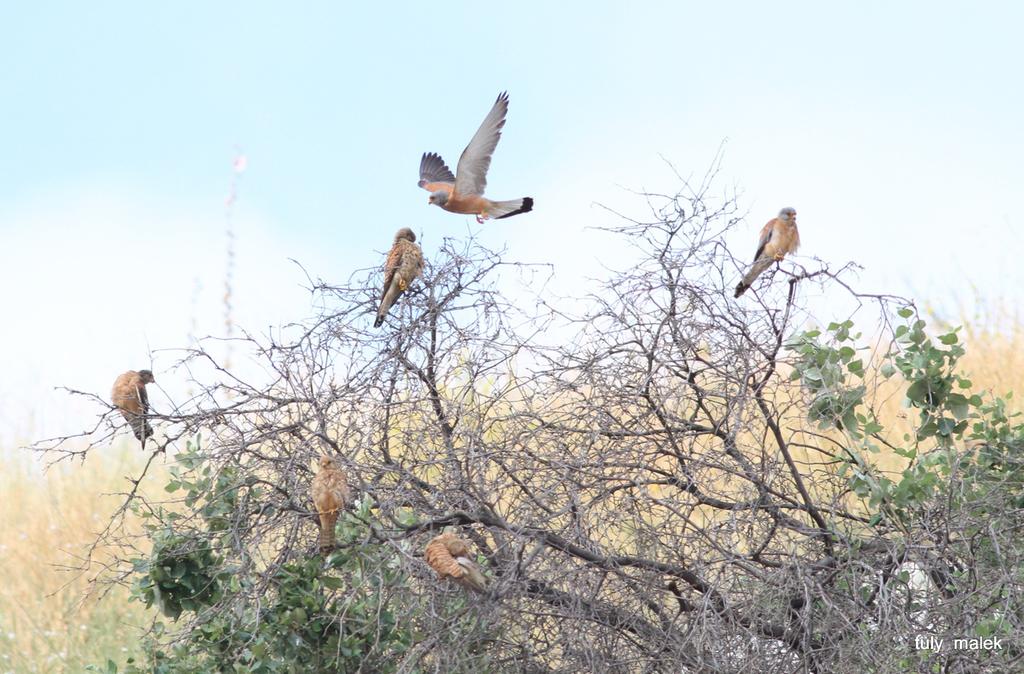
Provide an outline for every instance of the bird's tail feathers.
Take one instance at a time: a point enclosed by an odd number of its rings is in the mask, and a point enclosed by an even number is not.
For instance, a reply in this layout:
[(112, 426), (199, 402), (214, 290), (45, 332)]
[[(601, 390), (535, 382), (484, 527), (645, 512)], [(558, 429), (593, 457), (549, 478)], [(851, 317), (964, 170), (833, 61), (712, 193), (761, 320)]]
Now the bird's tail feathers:
[(144, 442), (145, 440), (153, 435), (153, 431), (152, 427), (146, 418), (140, 415), (133, 415), (130, 419), (130, 426), (136, 439)]
[(505, 201), (490, 202), (488, 213), (492, 218), (499, 219), (510, 217), (519, 214), (532, 211), (534, 201), (532, 197), (523, 197), (525, 198)]
[(320, 530), (319, 547), (324, 553), (328, 552), (334, 548), (335, 540), (335, 524), (337, 520), (337, 514), (324, 512), (320, 516), (321, 532)]
[(749, 288), (759, 275), (771, 266), (774, 258), (768, 257), (762, 257), (754, 262), (750, 269), (737, 286), (733, 297), (738, 298)]
[(397, 279), (392, 282), (388, 290), (384, 295), (380, 304), (374, 324), (374, 327), (380, 327), (383, 323), (388, 312), (399, 296), (402, 292)]

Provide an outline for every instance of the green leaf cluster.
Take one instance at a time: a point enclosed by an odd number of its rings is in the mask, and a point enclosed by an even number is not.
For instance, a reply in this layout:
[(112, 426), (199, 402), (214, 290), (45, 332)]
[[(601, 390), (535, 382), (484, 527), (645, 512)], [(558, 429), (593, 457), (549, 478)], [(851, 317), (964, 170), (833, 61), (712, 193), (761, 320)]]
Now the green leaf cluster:
[[(848, 477), (850, 488), (872, 511), (872, 525), (892, 516), (904, 521), (913, 510), (924, 506), (940, 492), (951, 473), (968, 474), (974, 478), (966, 487), (973, 489), (990, 478), (981, 478), (998, 470), (1003, 487), (1008, 474), (1019, 480), (1022, 468), (1019, 449), (1024, 446), (1024, 431), (1008, 418), (1006, 398), (986, 399), (970, 391), (973, 383), (958, 370), (959, 362), (965, 353), (958, 328), (931, 338), (925, 324), (909, 307), (896, 312), (904, 322), (894, 329), (894, 348), (882, 358), (879, 371), (886, 378), (898, 376), (903, 380), (906, 406), (918, 411), (913, 433), (904, 435), (902, 444), (895, 444), (866, 403), (865, 366), (858, 354), (852, 321), (830, 324), (825, 331), (812, 330), (799, 333), (786, 344), (794, 355), (792, 379), (798, 380), (810, 397), (807, 416), (821, 428), (836, 428), (845, 432), (852, 441), (846, 445), (839, 472)], [(878, 453), (882, 444), (910, 461), (896, 481), (874, 470), (863, 452)], [(949, 498), (963, 499), (964, 493), (951, 494)], [(955, 451), (966, 443), (972, 450)]]
[(836, 427), (857, 437), (877, 431), (878, 423), (860, 411), (867, 390), (863, 383), (850, 385), (847, 380), (852, 376), (862, 381), (865, 375), (863, 359), (857, 357), (857, 351), (853, 344), (860, 334), (851, 334), (853, 322), (831, 323), (827, 328), (827, 341), (822, 341), (822, 332), (818, 330), (804, 331), (787, 343), (787, 348), (796, 355), (793, 365), (792, 379), (799, 380), (811, 396), (808, 412), (808, 417), (822, 428)]
[(208, 540), (185, 533), (178, 533), (169, 527), (153, 534), (153, 552), (149, 559), (136, 559), (133, 566), (137, 577), (132, 596), (145, 602), (147, 607), (156, 605), (165, 616), (176, 619), (185, 611), (197, 611), (218, 602), (223, 594), (223, 585), (230, 572), (221, 566), (221, 558), (215, 554)]
[[(376, 541), (372, 533), (373, 516), (368, 499), (359, 504), (355, 512), (342, 513), (336, 528), (338, 548), (326, 558), (296, 546), (280, 564), (261, 568), (245, 546), (231, 543), (240, 530), (239, 510), (257, 481), (246, 478), (243, 467), (211, 471), (197, 437), (179, 457), (166, 491), (184, 493), (185, 512), (151, 511), (147, 528), (153, 547), (150, 556), (134, 560), (134, 598), (159, 608), (163, 615), (183, 624), (174, 629), (157, 620), (146, 643), (144, 662), (128, 662), (125, 673), (196, 674), (200, 672), (275, 673), (368, 671), (388, 672), (414, 642), (413, 620), (418, 610), (415, 596), (401, 596), (408, 583), (395, 546)], [(116, 663), (108, 662), (105, 669), (93, 667), (93, 671), (117, 672)]]

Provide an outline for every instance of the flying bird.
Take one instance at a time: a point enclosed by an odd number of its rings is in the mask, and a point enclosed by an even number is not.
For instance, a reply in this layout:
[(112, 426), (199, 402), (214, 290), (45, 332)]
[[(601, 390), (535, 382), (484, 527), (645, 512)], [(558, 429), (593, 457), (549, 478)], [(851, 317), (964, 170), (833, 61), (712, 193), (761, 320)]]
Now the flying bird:
[(422, 272), (424, 264), (421, 248), (415, 243), (416, 237), (413, 231), (408, 228), (402, 228), (396, 233), (393, 245), (389, 252), (385, 265), (385, 274), (382, 297), (373, 327), (380, 327), (383, 323), (386, 315), (397, 299)]
[(421, 157), (419, 186), (431, 193), (428, 202), (450, 212), (476, 215), (477, 222), (481, 223), (488, 218), (500, 219), (531, 211), (533, 207), (532, 197), (503, 201), (492, 201), (482, 196), (486, 187), (486, 175), (491, 162), (491, 157), (500, 138), (500, 132), (505, 123), (508, 107), (508, 95), (504, 91), (498, 98), (460, 157), (454, 176), (440, 155), (433, 153), (424, 153)]
[(444, 532), (431, 540), (425, 547), (424, 556), (428, 565), (435, 570), (440, 578), (448, 577), (464, 587), (482, 593), (486, 591), (486, 580), (480, 569), (470, 556), (470, 552), (467, 543), (450, 532)]
[(117, 377), (112, 387), (111, 396), (112, 403), (116, 406), (131, 428), (135, 437), (140, 440), (144, 450), (146, 439), (153, 435), (153, 429), (145, 417), (149, 409), (148, 395), (145, 387), (149, 383), (155, 383), (155, 378), (150, 370), (130, 370)]
[(319, 516), (320, 526), (320, 533), (319, 544), (321, 551), (325, 554), (334, 547), (335, 537), (335, 525), (337, 521), (339, 511), (346, 507), (351, 501), (351, 493), (349, 489), (346, 474), (333, 457), (323, 456), (319, 460), (319, 470), (313, 479), (311, 487), (312, 496)]
[(758, 276), (771, 266), (773, 262), (782, 260), (786, 254), (794, 252), (798, 249), (800, 242), (796, 219), (796, 209), (787, 207), (780, 210), (778, 216), (765, 224), (761, 231), (758, 248), (751, 268), (736, 287), (734, 297), (738, 298), (747, 290)]

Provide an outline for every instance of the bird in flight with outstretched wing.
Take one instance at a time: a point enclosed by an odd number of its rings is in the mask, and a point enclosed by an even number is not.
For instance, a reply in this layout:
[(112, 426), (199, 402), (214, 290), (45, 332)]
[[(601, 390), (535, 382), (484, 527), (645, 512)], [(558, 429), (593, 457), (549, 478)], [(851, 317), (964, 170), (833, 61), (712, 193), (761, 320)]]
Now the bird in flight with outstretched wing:
[(758, 248), (751, 268), (736, 287), (734, 296), (738, 298), (747, 290), (758, 276), (771, 266), (773, 262), (782, 260), (785, 255), (796, 251), (800, 244), (800, 239), (796, 221), (796, 212), (794, 208), (787, 207), (780, 210), (778, 216), (765, 224), (761, 231)]
[(393, 245), (386, 260), (382, 299), (376, 317), (374, 327), (380, 327), (383, 323), (388, 311), (397, 299), (422, 272), (424, 264), (421, 248), (415, 243), (416, 237), (413, 231), (408, 228), (402, 228), (396, 233)]
[(146, 416), (149, 410), (148, 396), (145, 385), (156, 382), (151, 370), (129, 370), (116, 378), (112, 388), (111, 395), (112, 403), (116, 406), (131, 428), (136, 438), (141, 441), (144, 450), (147, 437), (153, 436), (153, 430)]
[(419, 186), (431, 193), (428, 202), (450, 212), (475, 215), (479, 224), (488, 218), (500, 219), (531, 211), (533, 207), (533, 199), (529, 197), (504, 201), (491, 201), (483, 196), (492, 155), (500, 138), (500, 132), (505, 123), (508, 107), (508, 95), (504, 92), (498, 96), (492, 108), (461, 155), (454, 176), (441, 156), (435, 153), (424, 153), (421, 157)]

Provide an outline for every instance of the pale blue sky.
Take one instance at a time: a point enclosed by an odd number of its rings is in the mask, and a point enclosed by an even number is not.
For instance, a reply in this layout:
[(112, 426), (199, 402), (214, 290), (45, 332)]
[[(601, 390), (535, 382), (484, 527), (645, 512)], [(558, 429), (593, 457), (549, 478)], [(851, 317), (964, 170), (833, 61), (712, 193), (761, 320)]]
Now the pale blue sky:
[(745, 258), (761, 224), (785, 204), (798, 208), (805, 254), (867, 265), (863, 283), (872, 289), (942, 297), (974, 284), (982, 295), (1019, 301), (1024, 120), (1024, 12), (1017, 3), (872, 2), (852, 3), (567, 2), (459, 3), (234, 3), (40, 2), (0, 8), (0, 270), (3, 353), (17, 355), (0, 388), (0, 436), (45, 434), (72, 416), (46, 391), (60, 383), (104, 392), (117, 372), (146, 361), (148, 348), (180, 346), (194, 317), (204, 333), (218, 333), (224, 244), (224, 205), (236, 145), (249, 158), (234, 216), (239, 242), (236, 299), (239, 321), (255, 330), (309, 313), (301, 276), (286, 258), (301, 259), (313, 274), (342, 281), (353, 269), (376, 264), (398, 226), (413, 226), (428, 250), (444, 236), (465, 233), (472, 220), (431, 208), (415, 184), (420, 153), (437, 150), (453, 165), (500, 90), (510, 91), (510, 114), (489, 175), (490, 197), (534, 196), (536, 212), (481, 227), (484, 241), (518, 259), (557, 262), (562, 288), (576, 289), (575, 279), (616, 261), (614, 245), (586, 226), (611, 223), (596, 201), (643, 216), (643, 205), (621, 188), (670, 191), (678, 186), (661, 155), (685, 174), (701, 174), (727, 137), (722, 186), (739, 186), (750, 220), (730, 243)]

